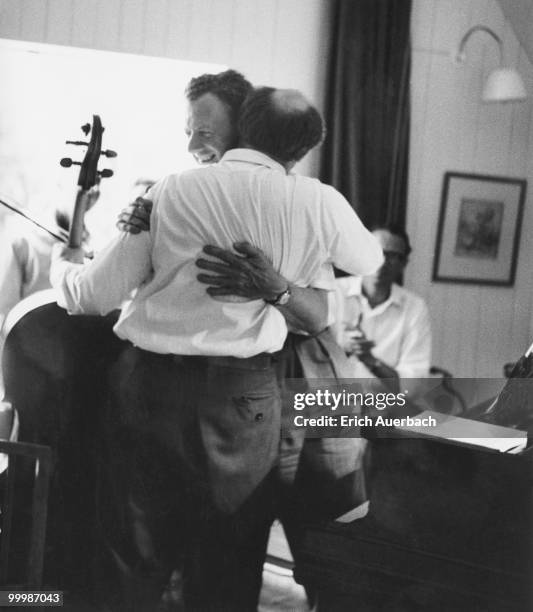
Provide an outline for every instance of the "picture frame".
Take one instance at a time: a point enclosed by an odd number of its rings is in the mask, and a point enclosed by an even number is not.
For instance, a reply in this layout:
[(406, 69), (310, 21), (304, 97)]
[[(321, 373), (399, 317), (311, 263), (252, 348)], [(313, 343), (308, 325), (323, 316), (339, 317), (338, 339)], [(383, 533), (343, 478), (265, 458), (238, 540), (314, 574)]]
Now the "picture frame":
[(432, 280), (437, 282), (464, 283), (487, 285), (510, 286), (514, 284), (527, 183), (526, 179), (520, 179), (497, 176), (450, 172), (445, 173), (443, 183)]

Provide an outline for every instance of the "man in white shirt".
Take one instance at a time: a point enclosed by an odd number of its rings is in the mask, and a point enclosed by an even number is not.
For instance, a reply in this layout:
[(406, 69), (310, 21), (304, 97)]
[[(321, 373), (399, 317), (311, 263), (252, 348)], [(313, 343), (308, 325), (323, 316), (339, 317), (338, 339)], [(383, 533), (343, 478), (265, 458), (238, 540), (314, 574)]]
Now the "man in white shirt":
[[(144, 515), (148, 506), (153, 519), (153, 530), (161, 529), (162, 515), (172, 512), (175, 528), (183, 527), (176, 538), (187, 538), (193, 553), (185, 562), (186, 602), (194, 608), (243, 610), (255, 605), (248, 582), (256, 581), (257, 567), (245, 567), (247, 536), (254, 530), (253, 520), (235, 522), (239, 529), (232, 533), (224, 516), (236, 517), (253, 504), (277, 458), (280, 429), (280, 402), (271, 355), (282, 347), (287, 331), (283, 316), (272, 305), (322, 275), (325, 289), (334, 287), (329, 268), (331, 262), (355, 274), (369, 274), (382, 262), (381, 248), (340, 194), (314, 179), (286, 174), (293, 164), (322, 139), (321, 115), (297, 92), (261, 88), (249, 97), (242, 110), (240, 124), (244, 148), (230, 150), (217, 165), (173, 175), (156, 184), (146, 196), (154, 202), (150, 232), (120, 235), (87, 266), (70, 262), (82, 254), (63, 249), (52, 266), (51, 281), (59, 293), (59, 303), (73, 313), (108, 313), (135, 291), (133, 299), (124, 307), (114, 332), (133, 346), (123, 354), (122, 371), (118, 378), (118, 424), (130, 450), (131, 506), (138, 515)], [(270, 300), (209, 299), (196, 279), (195, 263), (205, 244), (216, 244), (228, 249), (243, 239), (260, 248), (288, 282), (274, 290)], [(229, 541), (223, 560), (209, 553), (214, 540), (225, 538)], [(158, 481), (154, 474), (175, 477), (175, 486)], [(225, 574), (240, 584), (229, 585), (220, 579), (222, 562)], [(168, 559), (168, 568), (176, 567), (177, 559)]]
[(377, 227), (373, 232), (383, 249), (385, 261), (378, 271), (370, 275), (344, 277), (337, 280), (337, 304), (336, 331), (338, 341), (348, 354), (353, 367), (353, 378), (381, 378), (398, 392), (401, 380), (425, 377), (429, 375), (431, 352), (431, 337), (429, 313), (424, 300), (412, 292), (397, 284), (406, 266), (411, 249), (408, 236), (402, 228), (392, 225)]

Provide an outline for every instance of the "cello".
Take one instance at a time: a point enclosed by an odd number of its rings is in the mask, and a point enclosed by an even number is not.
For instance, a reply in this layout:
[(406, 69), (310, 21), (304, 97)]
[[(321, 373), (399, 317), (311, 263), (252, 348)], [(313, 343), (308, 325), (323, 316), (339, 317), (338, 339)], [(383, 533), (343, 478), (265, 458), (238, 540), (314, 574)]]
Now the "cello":
[[(70, 590), (83, 590), (93, 583), (98, 554), (95, 548), (100, 499), (99, 458), (101, 451), (101, 432), (106, 393), (106, 371), (121, 347), (121, 341), (111, 332), (117, 317), (116, 313), (103, 317), (89, 315), (71, 316), (56, 304), (53, 290), (36, 293), (23, 300), (11, 311), (6, 320), (6, 338), (2, 362), (5, 386), (5, 399), (10, 402), (18, 413), (20, 425), (19, 440), (51, 446), (55, 458), (49, 503), (47, 549), (45, 557), (44, 581), (52, 587)], [(84, 229), (84, 216), (90, 201), (91, 191), (100, 179), (112, 176), (112, 170), (97, 170), (100, 156), (115, 157), (117, 153), (102, 150), (102, 136), (104, 129), (98, 116), (94, 114), (92, 124), (81, 127), (85, 135), (91, 133), (90, 142), (67, 140), (67, 144), (88, 147), (82, 162), (64, 158), (60, 163), (63, 167), (80, 166), (78, 185), (68, 243), (72, 249), (81, 246)], [(20, 516), (19, 527), (14, 530), (15, 545), (21, 550), (25, 549), (24, 516)], [(22, 505), (26, 493), (24, 483), (20, 483), (19, 490)]]

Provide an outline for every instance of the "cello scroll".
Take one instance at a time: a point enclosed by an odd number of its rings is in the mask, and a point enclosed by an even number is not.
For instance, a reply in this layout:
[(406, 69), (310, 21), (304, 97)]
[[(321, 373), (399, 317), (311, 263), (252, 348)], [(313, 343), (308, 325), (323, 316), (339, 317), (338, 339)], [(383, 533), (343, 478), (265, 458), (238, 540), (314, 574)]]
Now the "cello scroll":
[(90, 131), (91, 137), (89, 142), (79, 141), (66, 141), (66, 143), (81, 146), (88, 146), (82, 162), (77, 162), (69, 158), (61, 158), (60, 165), (64, 167), (70, 167), (74, 165), (79, 165), (78, 188), (69, 235), (68, 244), (69, 248), (80, 248), (82, 240), (84, 216), (89, 207), (90, 198), (89, 191), (99, 183), (100, 178), (107, 178), (113, 176), (113, 171), (109, 169), (98, 170), (98, 162), (101, 155), (110, 158), (116, 157), (116, 153), (111, 150), (102, 150), (102, 135), (104, 130), (99, 115), (93, 115), (92, 127), (87, 124), (81, 127), (86, 136)]

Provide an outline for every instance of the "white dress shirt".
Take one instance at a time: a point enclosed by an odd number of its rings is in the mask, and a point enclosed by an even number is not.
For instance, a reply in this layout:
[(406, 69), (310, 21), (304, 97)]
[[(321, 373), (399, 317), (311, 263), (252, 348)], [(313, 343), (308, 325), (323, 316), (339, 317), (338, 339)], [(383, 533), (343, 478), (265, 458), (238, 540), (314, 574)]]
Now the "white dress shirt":
[(136, 235), (121, 234), (88, 265), (73, 264), (59, 258), (53, 263), (51, 280), (58, 293), (58, 303), (73, 313), (106, 313), (119, 306), (132, 290), (137, 290), (132, 300), (124, 306), (115, 330), (118, 336), (152, 352), (191, 355), (228, 355), (242, 357), (280, 350), (288, 330), (279, 310), (261, 300), (213, 299), (196, 277), (200, 271), (194, 263), (207, 243), (231, 250), (234, 242), (246, 240), (264, 251), (278, 271), (291, 282), (300, 287), (312, 285), (333, 291), (335, 283), (330, 268), (334, 264), (352, 273), (370, 274), (381, 265), (383, 256), (378, 242), (364, 226), (346, 200), (338, 192), (315, 179), (287, 174), (281, 165), (259, 152), (246, 149), (228, 151), (218, 164), (168, 176), (153, 187), (146, 196), (153, 201), (150, 231)]
[[(424, 300), (412, 292), (396, 284), (392, 285), (390, 296), (386, 301), (372, 309), (362, 291), (362, 279), (358, 277), (344, 277), (337, 280), (337, 312), (335, 328), (338, 343), (343, 347), (359, 321), (361, 329), (367, 338), (375, 343), (371, 354), (396, 370), (400, 379), (428, 377), (429, 373), (431, 354), (431, 337), (429, 313)], [(353, 378), (373, 378), (374, 376), (356, 356), (352, 354), (349, 358), (353, 366)]]

